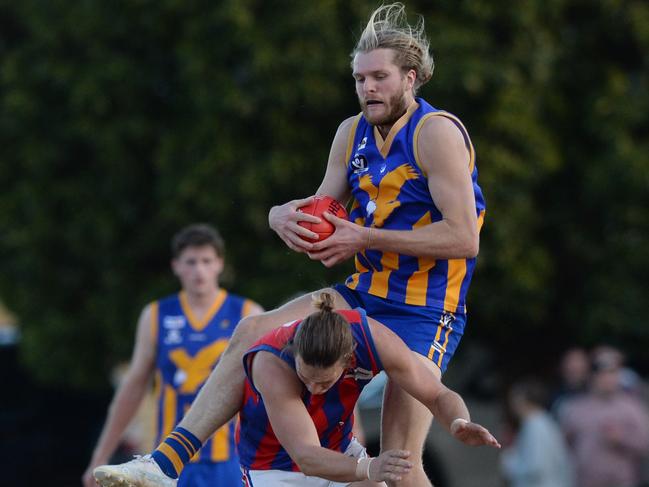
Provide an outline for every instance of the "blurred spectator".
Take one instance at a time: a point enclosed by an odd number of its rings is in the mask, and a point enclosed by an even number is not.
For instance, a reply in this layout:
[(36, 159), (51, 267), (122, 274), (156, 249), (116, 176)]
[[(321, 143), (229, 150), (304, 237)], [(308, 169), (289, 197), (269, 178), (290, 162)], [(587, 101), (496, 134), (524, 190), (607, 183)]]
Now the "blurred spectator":
[(558, 419), (561, 414), (561, 410), (566, 401), (586, 392), (591, 367), (590, 362), (590, 357), (585, 349), (578, 347), (574, 347), (567, 350), (562, 356), (559, 368), (560, 382), (557, 390), (553, 396), (550, 405), (550, 410), (554, 417)]
[(573, 473), (563, 436), (556, 422), (545, 409), (546, 395), (543, 386), (534, 379), (517, 383), (511, 388), (508, 399), (510, 409), (519, 423), (519, 432), (514, 438), (513, 445), (502, 452), (501, 459), (501, 470), (510, 487), (574, 487)]
[(605, 361), (613, 363), (619, 368), (619, 386), (625, 391), (637, 395), (639, 398), (643, 393), (643, 380), (637, 372), (625, 365), (626, 359), (625, 355), (617, 348), (607, 345), (600, 345), (591, 352), (593, 362), (598, 362)]
[(621, 386), (621, 360), (613, 353), (603, 353), (596, 349), (593, 354), (592, 371), (587, 393), (566, 403), (560, 418), (562, 427), (575, 460), (578, 485), (582, 487), (638, 487), (640, 483), (640, 469), (643, 458), (649, 451), (649, 415), (643, 403), (634, 396), (624, 391)]

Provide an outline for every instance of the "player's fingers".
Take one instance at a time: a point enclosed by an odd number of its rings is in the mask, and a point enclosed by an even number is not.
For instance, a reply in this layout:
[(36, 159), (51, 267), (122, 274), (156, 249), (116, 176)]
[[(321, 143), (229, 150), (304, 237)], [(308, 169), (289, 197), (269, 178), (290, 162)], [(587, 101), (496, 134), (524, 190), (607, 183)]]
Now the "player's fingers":
[(294, 234), (308, 238), (312, 239), (316, 239), (320, 236), (318, 234), (310, 230), (299, 225), (295, 224), (290, 227)]
[(315, 195), (313, 195), (306, 198), (293, 200), (291, 203), (292, 203), (295, 208), (299, 208), (307, 205), (313, 202), (315, 197)]
[(390, 457), (403, 458), (407, 458), (411, 455), (410, 451), (404, 450), (392, 450), (388, 451)]
[[(300, 237), (303, 234), (296, 232), (292, 232), (294, 233), (289, 233), (285, 236), (295, 245), (301, 247), (306, 250), (311, 250), (313, 245), (312, 243)], [(306, 230), (307, 233), (303, 235), (308, 238), (312, 232)]]
[(296, 221), (301, 221), (313, 223), (321, 223), (322, 219), (320, 217), (299, 211), (297, 211), (295, 217)]
[(347, 220), (342, 219), (332, 214), (327, 211), (323, 212), (323, 217), (335, 226), (336, 226), (342, 222)]

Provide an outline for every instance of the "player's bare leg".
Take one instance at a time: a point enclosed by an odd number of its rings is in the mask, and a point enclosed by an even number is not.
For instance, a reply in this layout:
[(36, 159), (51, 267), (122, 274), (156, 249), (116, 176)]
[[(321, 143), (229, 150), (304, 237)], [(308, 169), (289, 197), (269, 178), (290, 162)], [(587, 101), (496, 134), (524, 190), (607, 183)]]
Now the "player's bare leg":
[[(429, 409), (388, 379), (384, 396), (381, 433), (381, 450), (398, 449), (408, 450), (412, 453), (409, 460), (413, 462), (414, 466), (410, 473), (398, 482), (387, 482), (390, 487), (432, 487), (431, 483), (424, 471), (422, 462), (423, 450), (426, 438), (432, 422), (433, 417)], [(412, 352), (440, 377), (441, 373), (440, 369), (429, 360), (419, 354)]]
[[(271, 330), (289, 321), (303, 318), (314, 311), (312, 304), (312, 292), (289, 302), (277, 309), (245, 318), (239, 323), (224, 353), (194, 402), (179, 425), (190, 431), (203, 442), (237, 413), (241, 405), (245, 375), (242, 364), (242, 357), (245, 351), (258, 339)], [(334, 289), (324, 289), (315, 293), (326, 291), (334, 296), (336, 309), (350, 309), (347, 303)]]

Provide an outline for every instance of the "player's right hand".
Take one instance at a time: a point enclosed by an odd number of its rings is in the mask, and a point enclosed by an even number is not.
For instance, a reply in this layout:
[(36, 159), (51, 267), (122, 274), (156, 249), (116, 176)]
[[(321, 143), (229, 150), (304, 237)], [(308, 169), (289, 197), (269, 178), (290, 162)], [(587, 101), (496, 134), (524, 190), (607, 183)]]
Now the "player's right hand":
[(268, 219), (270, 228), (275, 231), (288, 247), (297, 252), (302, 253), (306, 253), (312, 249), (313, 244), (301, 237), (314, 239), (318, 239), (318, 234), (303, 227), (298, 224), (301, 221), (316, 223), (320, 222), (320, 218), (297, 211), (300, 208), (312, 202), (315, 196), (311, 196), (307, 198), (294, 200), (281, 205), (272, 207), (269, 212)]
[(412, 462), (406, 460), (410, 455), (410, 451), (400, 450), (389, 450), (372, 459), (369, 469), (369, 480), (376, 482), (388, 480), (391, 481), (398, 481), (408, 474), (413, 466)]

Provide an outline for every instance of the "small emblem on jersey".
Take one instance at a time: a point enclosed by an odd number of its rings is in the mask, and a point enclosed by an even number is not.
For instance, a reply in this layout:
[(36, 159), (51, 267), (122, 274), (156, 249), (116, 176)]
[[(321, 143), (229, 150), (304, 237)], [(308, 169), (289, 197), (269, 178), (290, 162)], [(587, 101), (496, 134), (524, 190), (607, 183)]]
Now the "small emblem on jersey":
[(366, 213), (368, 217), (372, 215), (375, 211), (377, 207), (376, 203), (374, 200), (370, 200), (366, 205)]
[(181, 315), (177, 316), (165, 316), (163, 320), (163, 327), (167, 329), (179, 329), (184, 327), (186, 323), (185, 317)]
[(454, 314), (448, 312), (444, 312), (441, 317), (440, 319), (440, 323), (442, 327), (446, 328), (450, 328), (452, 331), (452, 324), (455, 320), (455, 318)]
[(220, 328), (223, 329), (227, 329), (230, 325), (231, 323), (229, 319), (223, 319), (219, 324)]
[(368, 170), (368, 162), (365, 156), (361, 154), (356, 153), (351, 161), (351, 165), (353, 169), (354, 175)]
[(180, 331), (177, 329), (168, 329), (166, 335), (164, 339), (164, 343), (167, 345), (174, 345), (182, 343), (183, 340)]
[(381, 174), (385, 173), (386, 169), (386, 165), (384, 163), (380, 168), (380, 174)]
[(173, 382), (176, 387), (180, 386), (186, 382), (187, 378), (187, 374), (184, 370), (180, 369), (177, 369), (174, 375)]
[(359, 144), (358, 143), (357, 150), (361, 150), (365, 148), (366, 146), (367, 141), (367, 137), (363, 137), (363, 138)]

